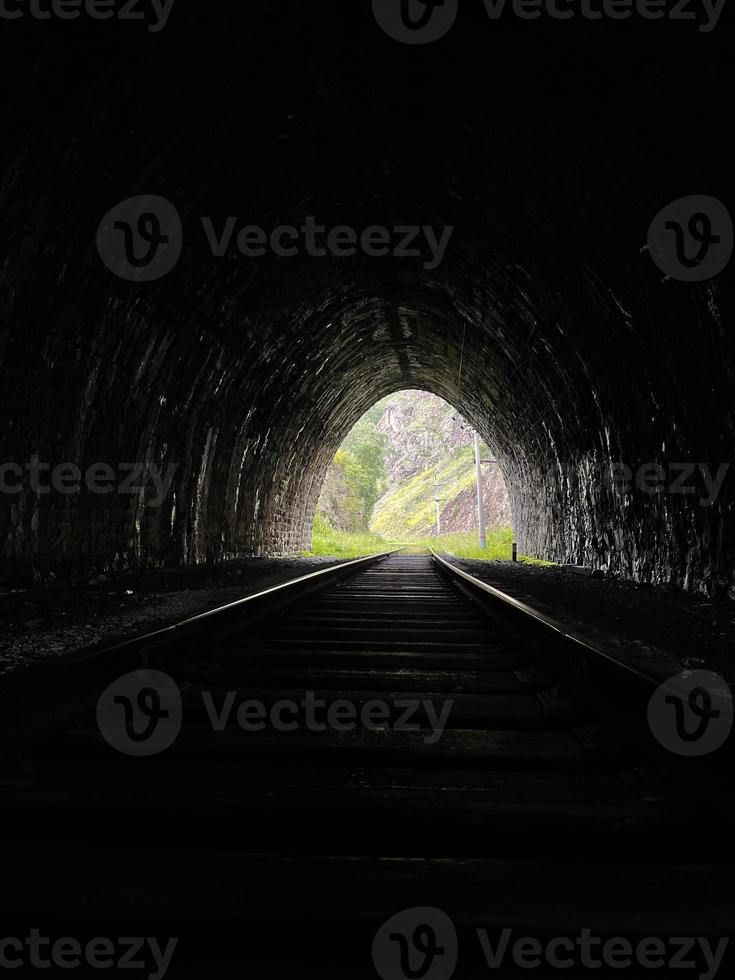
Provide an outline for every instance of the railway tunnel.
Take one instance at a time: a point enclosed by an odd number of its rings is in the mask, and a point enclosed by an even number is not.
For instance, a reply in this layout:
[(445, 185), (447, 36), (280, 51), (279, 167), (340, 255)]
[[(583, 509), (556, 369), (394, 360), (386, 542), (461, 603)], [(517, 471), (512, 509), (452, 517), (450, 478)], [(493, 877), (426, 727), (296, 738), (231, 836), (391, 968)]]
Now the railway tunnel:
[[(5, 25), (3, 73), (16, 94), (5, 110), (2, 180), (4, 493), (0, 502), (3, 578), (213, 561), (244, 555), (296, 553), (304, 548), (327, 463), (351, 425), (382, 395), (404, 388), (427, 388), (456, 406), (494, 448), (506, 476), (521, 548), (530, 555), (702, 591), (732, 593), (735, 519), (729, 478), (710, 493), (698, 463), (715, 479), (732, 454), (732, 280), (725, 273), (695, 284), (666, 276), (647, 251), (648, 226), (669, 202), (699, 192), (727, 202), (733, 176), (722, 147), (730, 43), (726, 31), (702, 33), (693, 24), (487, 22), (483, 8), (463, 11), (451, 33), (435, 45), (406, 47), (385, 34), (366, 3), (262, 3), (238, 13), (222, 2), (178, 10), (161, 32), (139, 24), (11, 22)], [(122, 201), (163, 198), (180, 253), (172, 268), (149, 282), (119, 272), (99, 240), (114, 241)], [(50, 493), (31, 484), (31, 471), (66, 464), (103, 469), (105, 492)], [(110, 493), (123, 468), (154, 463), (171, 476), (161, 506), (150, 507), (150, 492)], [(641, 469), (659, 467), (652, 492), (635, 481)], [(685, 493), (669, 492), (686, 467)], [(628, 487), (604, 475), (632, 473)]]
[[(677, 937), (689, 936), (706, 980), (734, 955), (735, 879), (732, 863), (732, 652), (735, 564), (732, 166), (729, 141), (733, 37), (721, 5), (632, 0), (465, 2), (454, 0), (166, 0), (0, 0), (0, 74), (5, 94), (0, 152), (0, 617), (0, 809), (3, 813), (0, 968), (38, 964), (40, 935), (60, 937), (49, 976), (72, 954), (97, 970), (125, 952), (116, 937), (148, 936), (148, 976), (231, 976), (472, 980), (493, 971), (510, 928), (518, 941), (497, 976), (526, 973), (529, 936), (544, 959), (537, 976), (640, 976), (650, 968), (677, 969)], [(598, 576), (512, 563), (473, 562), (405, 549), (312, 567), (305, 556), (324, 479), (345, 436), (373, 405), (394, 392), (430, 392), (452, 405), (489, 447), (506, 483), (520, 553)], [(590, 935), (605, 949), (604, 965), (591, 962)], [(559, 944), (583, 954), (559, 964)], [(176, 600), (157, 606), (163, 581)], [(226, 596), (207, 575), (229, 577)]]

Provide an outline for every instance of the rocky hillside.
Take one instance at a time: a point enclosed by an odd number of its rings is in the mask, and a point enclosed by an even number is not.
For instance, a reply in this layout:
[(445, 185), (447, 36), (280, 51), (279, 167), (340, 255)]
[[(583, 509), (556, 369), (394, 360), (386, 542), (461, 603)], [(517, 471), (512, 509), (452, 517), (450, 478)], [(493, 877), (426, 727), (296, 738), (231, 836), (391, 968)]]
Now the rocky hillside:
[[(350, 435), (335, 459), (326, 480), (319, 509), (333, 527), (345, 530), (363, 530), (367, 524), (371, 530), (388, 538), (420, 538), (436, 534), (435, 484), (440, 485), (442, 533), (473, 531), (477, 528), (475, 471), (472, 429), (445, 401), (426, 392), (404, 391), (392, 396), (375, 406)], [(504, 482), (497, 466), (485, 466), (485, 510), (488, 527), (511, 525), (511, 514)], [(355, 474), (365, 479), (365, 469), (371, 472), (373, 494), (369, 499), (369, 512), (355, 502)], [(484, 460), (492, 457), (490, 450), (483, 445), (482, 453)], [(370, 453), (363, 446), (368, 441)]]
[(394, 487), (421, 472), (443, 463), (456, 448), (471, 446), (473, 435), (466, 422), (446, 402), (427, 392), (419, 391), (404, 391), (390, 397), (381, 403), (382, 415), (377, 425), (378, 430), (386, 437), (387, 444), (385, 462), (389, 486)]
[[(441, 534), (476, 531), (478, 525), (474, 455), (472, 449), (460, 448), (451, 460), (416, 475), (385, 494), (375, 507), (371, 528), (375, 532), (392, 539), (405, 537), (420, 538), (436, 536), (437, 531), (436, 520), (435, 487), (436, 479), (439, 483)], [(484, 506), (487, 527), (510, 527), (512, 522), (509, 504), (503, 479), (497, 468), (484, 467)]]

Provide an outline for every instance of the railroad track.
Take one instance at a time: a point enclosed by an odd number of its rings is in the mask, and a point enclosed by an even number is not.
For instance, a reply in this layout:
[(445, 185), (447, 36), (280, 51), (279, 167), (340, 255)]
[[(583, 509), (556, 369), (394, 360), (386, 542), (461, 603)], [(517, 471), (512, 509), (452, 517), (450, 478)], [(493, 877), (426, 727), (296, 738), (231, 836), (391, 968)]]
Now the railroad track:
[[(50, 936), (103, 937), (178, 937), (165, 976), (318, 977), (486, 977), (490, 968), (478, 928), (496, 953), (504, 931), (542, 943), (584, 934), (627, 940), (709, 937), (713, 947), (735, 932), (732, 809), (722, 776), (723, 751), (692, 761), (667, 752), (650, 736), (645, 709), (660, 680), (593, 648), (439, 559), (399, 553), (348, 563), (162, 631), (3, 683), (0, 692), (5, 725), (0, 793), (4, 831), (0, 854), (5, 875), (0, 903), (6, 936), (25, 936), (33, 927)], [(586, 967), (519, 969), (510, 953), (491, 971), (500, 976), (587, 976)], [(415, 908), (429, 908), (418, 934), (405, 914), (392, 931), (380, 927), (393, 916)], [(453, 973), (450, 951), (445, 914), (457, 936), (460, 963)], [(161, 975), (148, 948), (140, 976)], [(402, 962), (400, 933), (407, 921), (406, 943), (420, 943)], [(637, 964), (609, 975), (647, 977)]]

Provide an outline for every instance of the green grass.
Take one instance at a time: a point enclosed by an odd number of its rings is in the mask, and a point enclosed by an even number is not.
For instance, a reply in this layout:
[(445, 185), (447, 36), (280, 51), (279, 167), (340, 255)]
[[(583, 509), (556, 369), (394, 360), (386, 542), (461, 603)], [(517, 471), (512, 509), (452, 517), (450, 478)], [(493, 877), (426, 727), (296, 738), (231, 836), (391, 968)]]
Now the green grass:
[(508, 560), (512, 558), (512, 547), (514, 536), (511, 528), (494, 528), (487, 531), (487, 549), (480, 549), (477, 533), (452, 533), (423, 539), (421, 543), (426, 548), (431, 547), (438, 553), (467, 558), (490, 560)]
[[(487, 560), (512, 560), (513, 531), (509, 528), (494, 528), (487, 531), (487, 549), (481, 551), (476, 533), (458, 533), (414, 540), (392, 541), (376, 534), (343, 532), (333, 529), (321, 514), (315, 518), (311, 551), (304, 553), (311, 556), (354, 558), (402, 548), (408, 554), (422, 554), (433, 548), (437, 553), (464, 558)], [(530, 564), (547, 565), (551, 563), (520, 555), (519, 560)]]
[[(448, 534), (432, 538), (428, 538), (421, 542), (425, 547), (430, 547), (439, 554), (452, 555), (457, 557), (490, 561), (495, 560), (512, 560), (512, 546), (514, 539), (514, 534), (511, 528), (503, 527), (488, 529), (487, 534), (487, 549), (480, 549), (477, 532)], [(519, 554), (518, 560), (527, 564), (544, 565), (550, 565), (554, 563), (544, 561)]]
[(476, 478), (473, 451), (470, 447), (461, 447), (453, 451), (450, 458), (442, 463), (413, 476), (402, 485), (386, 494), (377, 505), (373, 513), (371, 525), (374, 531), (388, 538), (404, 536), (423, 539), (435, 524), (435, 480), (441, 483), (441, 497), (451, 500), (467, 489), (473, 486)]
[(321, 514), (317, 514), (314, 523), (311, 551), (304, 553), (309, 556), (317, 556), (347, 558), (355, 558), (391, 550), (396, 547), (378, 534), (344, 532), (334, 529)]

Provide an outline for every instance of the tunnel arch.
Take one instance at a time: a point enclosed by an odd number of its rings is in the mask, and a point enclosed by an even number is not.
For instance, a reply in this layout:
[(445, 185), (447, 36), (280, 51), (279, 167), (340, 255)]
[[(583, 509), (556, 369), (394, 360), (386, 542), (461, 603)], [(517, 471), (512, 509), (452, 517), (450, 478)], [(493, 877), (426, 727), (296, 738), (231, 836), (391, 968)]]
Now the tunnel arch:
[[(475, 430), (456, 407), (427, 388), (402, 387), (374, 401), (339, 445), (339, 451), (330, 464), (318, 498), (316, 513), (320, 520), (311, 542), (325, 547), (317, 538), (334, 532), (378, 535), (386, 542), (426, 540), (440, 534), (478, 534), (477, 478), (474, 445)], [(512, 533), (512, 517), (503, 473), (492, 448), (481, 439), (483, 513), (486, 530)]]
[[(497, 453), (507, 481), (521, 549), (539, 557), (600, 567), (634, 578), (709, 590), (734, 588), (735, 519), (729, 482), (709, 509), (681, 496), (622, 493), (591, 478), (617, 461), (634, 467), (652, 460), (730, 460), (733, 431), (732, 283), (726, 275), (706, 284), (661, 283), (661, 273), (642, 251), (651, 218), (669, 201), (700, 186), (727, 201), (733, 179), (714, 141), (699, 148), (678, 136), (677, 121), (689, 113), (717, 132), (724, 107), (710, 94), (724, 72), (727, 45), (717, 38), (695, 40), (698, 71), (679, 78), (680, 34), (619, 32), (619, 45), (604, 48), (588, 24), (551, 36), (530, 24), (488, 32), (470, 21), (441, 43), (461, 48), (468, 71), (460, 79), (420, 51), (410, 58), (369, 20), (369, 6), (326, 1), (318, 14), (298, 1), (285, 5), (253, 4), (249, 21), (220, 2), (189, 10), (158, 39), (83, 28), (61, 46), (52, 32), (8, 53), (7, 73), (26, 58), (33, 68), (15, 106), (1, 160), (4, 317), (3, 376), (4, 460), (30, 461), (177, 466), (172, 488), (161, 507), (147, 507), (146, 494), (39, 494), (28, 488), (1, 498), (2, 574), (8, 577), (111, 567), (200, 562), (302, 550), (327, 462), (352, 424), (378, 398), (405, 387), (424, 387), (456, 406)], [(441, 266), (427, 271), (422, 260), (215, 257), (201, 228), (204, 214), (221, 226), (229, 215), (270, 229), (316, 216), (325, 226), (422, 225), (455, 229)], [(136, 286), (104, 269), (93, 243), (100, 219), (120, 200), (152, 191), (174, 201), (183, 219), (186, 247), (174, 272), (157, 282)]]

